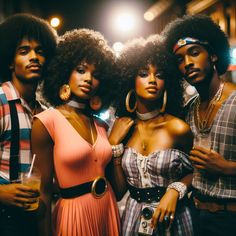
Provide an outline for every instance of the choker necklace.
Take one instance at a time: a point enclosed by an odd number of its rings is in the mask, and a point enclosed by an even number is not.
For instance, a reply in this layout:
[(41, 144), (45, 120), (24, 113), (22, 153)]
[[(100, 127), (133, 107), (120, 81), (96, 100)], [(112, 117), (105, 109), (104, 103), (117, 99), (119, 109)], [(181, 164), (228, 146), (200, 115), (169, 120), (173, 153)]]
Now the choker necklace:
[(71, 100), (65, 104), (68, 104), (66, 105), (79, 109), (84, 109), (85, 108), (85, 104), (84, 103), (80, 103), (76, 101), (72, 100)]
[(137, 111), (136, 110), (136, 114), (139, 119), (144, 121), (147, 120), (151, 119), (159, 115), (160, 114), (160, 110), (158, 109), (156, 109), (150, 112), (144, 113), (140, 113)]

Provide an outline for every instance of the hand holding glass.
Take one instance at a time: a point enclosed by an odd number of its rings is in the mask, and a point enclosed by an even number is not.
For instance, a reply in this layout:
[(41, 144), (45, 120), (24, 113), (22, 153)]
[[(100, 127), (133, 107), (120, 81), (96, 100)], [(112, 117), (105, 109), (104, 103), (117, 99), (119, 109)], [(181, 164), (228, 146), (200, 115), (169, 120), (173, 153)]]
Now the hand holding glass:
[[(41, 175), (38, 169), (34, 168), (30, 171), (25, 173), (22, 177), (22, 184), (23, 184), (30, 187), (31, 188), (39, 191), (40, 189)], [(29, 204), (29, 207), (25, 210), (28, 211), (32, 211), (37, 209), (39, 205), (39, 197), (38, 197), (36, 202)]]

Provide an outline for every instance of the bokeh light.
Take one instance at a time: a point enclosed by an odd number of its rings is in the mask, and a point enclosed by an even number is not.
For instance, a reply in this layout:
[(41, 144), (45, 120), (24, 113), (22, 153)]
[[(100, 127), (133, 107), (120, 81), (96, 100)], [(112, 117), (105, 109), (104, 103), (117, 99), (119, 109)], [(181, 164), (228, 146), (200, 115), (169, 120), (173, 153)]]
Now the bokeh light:
[(115, 42), (113, 45), (113, 50), (115, 51), (117, 58), (119, 56), (121, 51), (122, 51), (124, 45), (122, 44), (124, 43), (119, 42)]
[(116, 19), (115, 20), (116, 27), (121, 31), (123, 32), (127, 32), (133, 30), (135, 27), (135, 19), (134, 15), (130, 14), (132, 13), (127, 12), (125, 13), (124, 13), (117, 15)]
[(50, 23), (53, 28), (57, 28), (60, 24), (61, 23), (59, 18), (57, 17), (53, 17), (52, 19), (51, 17)]

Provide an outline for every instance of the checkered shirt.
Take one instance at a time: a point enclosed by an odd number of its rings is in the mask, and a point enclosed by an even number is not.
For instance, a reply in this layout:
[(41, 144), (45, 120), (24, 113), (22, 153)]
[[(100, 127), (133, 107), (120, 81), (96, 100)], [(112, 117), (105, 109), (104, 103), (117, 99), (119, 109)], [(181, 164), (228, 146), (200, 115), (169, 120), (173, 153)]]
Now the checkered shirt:
[[(227, 160), (232, 161), (236, 161), (236, 91), (234, 91), (222, 105), (218, 111), (214, 119), (212, 127), (210, 131), (211, 142), (211, 146), (212, 150), (216, 151), (221, 155)], [(236, 176), (213, 176), (209, 174), (205, 174), (195, 169), (193, 177), (193, 186), (202, 193), (202, 194), (220, 199), (236, 199)], [(186, 121), (190, 126), (195, 137), (198, 135), (198, 131), (195, 125), (194, 118), (194, 107), (196, 100), (189, 106), (189, 111), (186, 117)]]
[[(122, 166), (128, 183), (137, 188), (154, 187), (158, 186), (163, 187), (167, 187), (171, 183), (179, 180), (188, 174), (192, 173), (193, 169), (187, 155), (179, 150), (173, 149), (162, 150), (151, 153), (145, 157), (132, 148), (126, 147), (125, 151), (122, 158)], [(122, 232), (124, 236), (138, 235), (138, 229), (140, 222), (141, 209), (144, 204), (143, 202), (139, 203), (134, 199), (129, 196), (127, 200), (124, 212), (122, 216)], [(175, 214), (175, 219), (170, 230), (171, 230), (171, 235), (180, 236), (192, 236), (193, 234), (191, 217), (189, 209), (187, 205), (184, 204), (177, 208)], [(152, 202), (153, 206), (159, 204), (156, 202)]]
[[(18, 115), (20, 132), (19, 133), (20, 140), (19, 149), (19, 157), (20, 171), (25, 172), (29, 166), (31, 161), (31, 157), (30, 134), (32, 125), (31, 124), (33, 114), (31, 110), (25, 101), (25, 100), (20, 97), (18, 92), (11, 82), (10, 81), (3, 83), (0, 87), (0, 184), (4, 184), (9, 183), (9, 165), (10, 155), (11, 133), (11, 122), (10, 111), (8, 101), (16, 100), (16, 107)], [(37, 106), (41, 106), (38, 102)]]

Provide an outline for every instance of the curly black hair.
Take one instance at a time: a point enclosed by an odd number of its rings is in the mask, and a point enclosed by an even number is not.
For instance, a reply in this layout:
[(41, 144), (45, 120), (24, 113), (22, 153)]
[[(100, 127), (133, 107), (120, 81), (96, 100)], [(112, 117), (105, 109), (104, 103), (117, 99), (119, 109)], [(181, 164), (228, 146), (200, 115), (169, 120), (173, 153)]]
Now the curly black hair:
[(100, 82), (100, 84), (96, 94), (101, 98), (103, 106), (102, 109), (106, 108), (110, 105), (111, 99), (112, 87), (113, 89), (112, 77), (114, 69), (115, 61), (115, 56), (112, 50), (108, 45), (102, 34), (96, 31), (88, 29), (75, 29), (65, 33), (65, 34), (60, 37), (55, 56), (54, 56), (49, 65), (47, 75), (44, 81), (43, 88), (43, 93), (46, 99), (51, 105), (56, 106), (63, 104), (63, 101), (60, 99), (59, 94), (60, 87), (64, 84), (68, 84), (70, 76), (72, 72), (82, 61), (86, 61), (87, 63), (94, 64), (96, 68), (96, 77)]
[[(167, 93), (167, 101), (166, 112), (175, 116), (181, 117), (183, 104), (183, 88), (182, 83), (180, 79), (180, 74), (177, 67), (173, 62), (174, 58), (172, 54), (168, 53), (165, 49), (163, 45), (161, 37), (158, 35), (152, 35), (145, 39), (141, 38), (137, 39), (127, 42), (120, 56), (117, 61), (117, 74), (116, 79), (118, 80), (117, 84), (119, 89), (117, 90), (119, 94), (116, 104), (117, 109), (115, 113), (119, 116), (135, 116), (127, 112), (125, 108), (125, 99), (128, 92), (132, 89), (134, 89), (135, 79), (140, 69), (145, 68), (150, 64), (156, 66), (161, 76), (165, 81), (165, 86)], [(157, 101), (157, 107), (161, 106), (160, 101)]]
[(37, 40), (42, 46), (45, 52), (45, 56), (48, 63), (54, 53), (56, 48), (57, 38), (57, 34), (55, 30), (50, 26), (48, 22), (40, 18), (30, 14), (23, 13), (19, 13), (9, 17), (3, 21), (0, 25), (0, 76), (2, 82), (11, 80), (11, 72), (9, 67), (13, 62), (17, 47), (21, 41), (25, 38), (32, 40)]
[(165, 43), (168, 51), (172, 52), (174, 46), (179, 39), (185, 37), (190, 37), (195, 38), (202, 41), (206, 41), (209, 43), (209, 47), (206, 47), (210, 55), (215, 54), (218, 58), (216, 65), (217, 70), (220, 76), (226, 72), (226, 71), (230, 62), (230, 50), (228, 39), (225, 33), (221, 30), (220, 26), (213, 21), (208, 15), (198, 15), (186, 15), (181, 18), (178, 18), (168, 24), (165, 28), (162, 33), (165, 39)]

